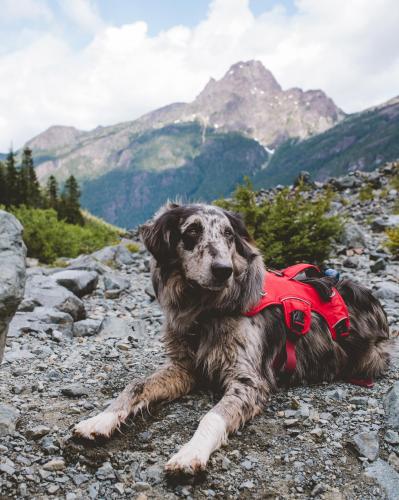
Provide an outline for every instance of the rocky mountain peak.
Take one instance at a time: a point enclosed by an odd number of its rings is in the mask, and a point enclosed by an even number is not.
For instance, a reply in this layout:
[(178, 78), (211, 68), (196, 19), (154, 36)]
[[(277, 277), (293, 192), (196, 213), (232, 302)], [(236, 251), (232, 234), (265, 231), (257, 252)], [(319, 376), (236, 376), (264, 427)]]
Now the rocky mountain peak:
[(71, 144), (75, 142), (77, 138), (83, 134), (83, 132), (71, 126), (65, 126), (55, 125), (50, 127), (42, 133), (30, 140), (27, 144), (32, 150), (44, 150), (63, 147)]

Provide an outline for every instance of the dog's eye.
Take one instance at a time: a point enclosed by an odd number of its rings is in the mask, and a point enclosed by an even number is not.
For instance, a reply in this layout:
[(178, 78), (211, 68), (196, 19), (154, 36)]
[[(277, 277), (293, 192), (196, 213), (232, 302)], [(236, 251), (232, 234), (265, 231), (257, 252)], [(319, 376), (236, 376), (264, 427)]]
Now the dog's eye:
[(185, 233), (192, 236), (196, 236), (200, 234), (201, 232), (201, 228), (200, 226), (196, 224), (191, 224), (187, 229)]
[(233, 236), (233, 232), (230, 228), (226, 228), (224, 232), (225, 237), (231, 239)]

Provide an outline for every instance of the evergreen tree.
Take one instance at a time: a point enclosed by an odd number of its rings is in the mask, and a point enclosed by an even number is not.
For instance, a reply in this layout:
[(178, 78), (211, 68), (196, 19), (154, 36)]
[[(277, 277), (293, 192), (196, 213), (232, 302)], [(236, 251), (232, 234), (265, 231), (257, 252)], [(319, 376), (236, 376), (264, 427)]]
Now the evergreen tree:
[(52, 208), (58, 211), (59, 205), (59, 201), (58, 197), (59, 195), (59, 191), (58, 184), (56, 179), (52, 174), (47, 181), (46, 191), (47, 201), (49, 208)]
[(80, 210), (80, 191), (79, 186), (74, 176), (72, 174), (67, 180), (65, 184), (64, 190), (61, 197), (61, 201), (59, 205), (59, 217), (69, 223), (74, 224), (84, 225), (84, 220)]
[(4, 165), (1, 161), (0, 164), (0, 205), (6, 203), (7, 190), (6, 175), (6, 170)]
[(32, 155), (32, 151), (29, 147), (25, 147), (23, 151), (21, 169), (21, 177), (23, 172), (23, 176), (26, 181), (27, 188), (26, 191), (26, 198), (24, 202), (27, 206), (29, 206), (37, 208), (43, 205), (42, 201), (42, 197), (40, 189), (40, 185), (37, 178), (34, 166)]
[(18, 173), (16, 168), (15, 159), (15, 154), (11, 148), (6, 159), (6, 179), (7, 189), (5, 203), (7, 207), (11, 206), (15, 206), (18, 202)]

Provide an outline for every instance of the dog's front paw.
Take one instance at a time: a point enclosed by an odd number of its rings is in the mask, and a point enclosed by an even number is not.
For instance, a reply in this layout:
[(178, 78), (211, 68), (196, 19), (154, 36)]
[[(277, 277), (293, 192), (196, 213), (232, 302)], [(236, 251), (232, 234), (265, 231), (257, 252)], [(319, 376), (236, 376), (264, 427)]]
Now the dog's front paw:
[(121, 422), (118, 414), (110, 412), (102, 412), (100, 414), (83, 421), (75, 425), (73, 431), (74, 435), (88, 439), (94, 439), (98, 437), (109, 437), (116, 428), (119, 427)]
[(207, 462), (209, 457), (199, 450), (188, 443), (185, 445), (166, 463), (165, 468), (166, 473), (171, 474), (181, 474), (194, 475), (205, 470)]

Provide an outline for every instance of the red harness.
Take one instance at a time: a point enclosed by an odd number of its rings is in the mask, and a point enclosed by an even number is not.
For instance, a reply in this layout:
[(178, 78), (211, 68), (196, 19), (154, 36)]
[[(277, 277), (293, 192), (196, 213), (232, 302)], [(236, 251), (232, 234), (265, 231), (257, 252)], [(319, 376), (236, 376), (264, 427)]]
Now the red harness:
[(301, 282), (294, 279), (299, 274), (310, 269), (321, 273), (316, 266), (305, 264), (298, 264), (279, 271), (266, 271), (262, 296), (256, 305), (244, 314), (252, 317), (267, 307), (274, 305), (282, 306), (286, 325), (291, 334), (287, 336), (285, 348), (285, 356), (278, 356), (274, 363), (275, 369), (281, 369), (285, 357), (284, 371), (291, 374), (296, 369), (296, 341), (302, 336), (309, 332), (312, 318), (310, 313), (315, 312), (324, 318), (334, 341), (349, 334), (350, 323), (348, 309), (342, 297), (334, 287), (329, 301), (323, 301), (319, 294), (313, 286)]

